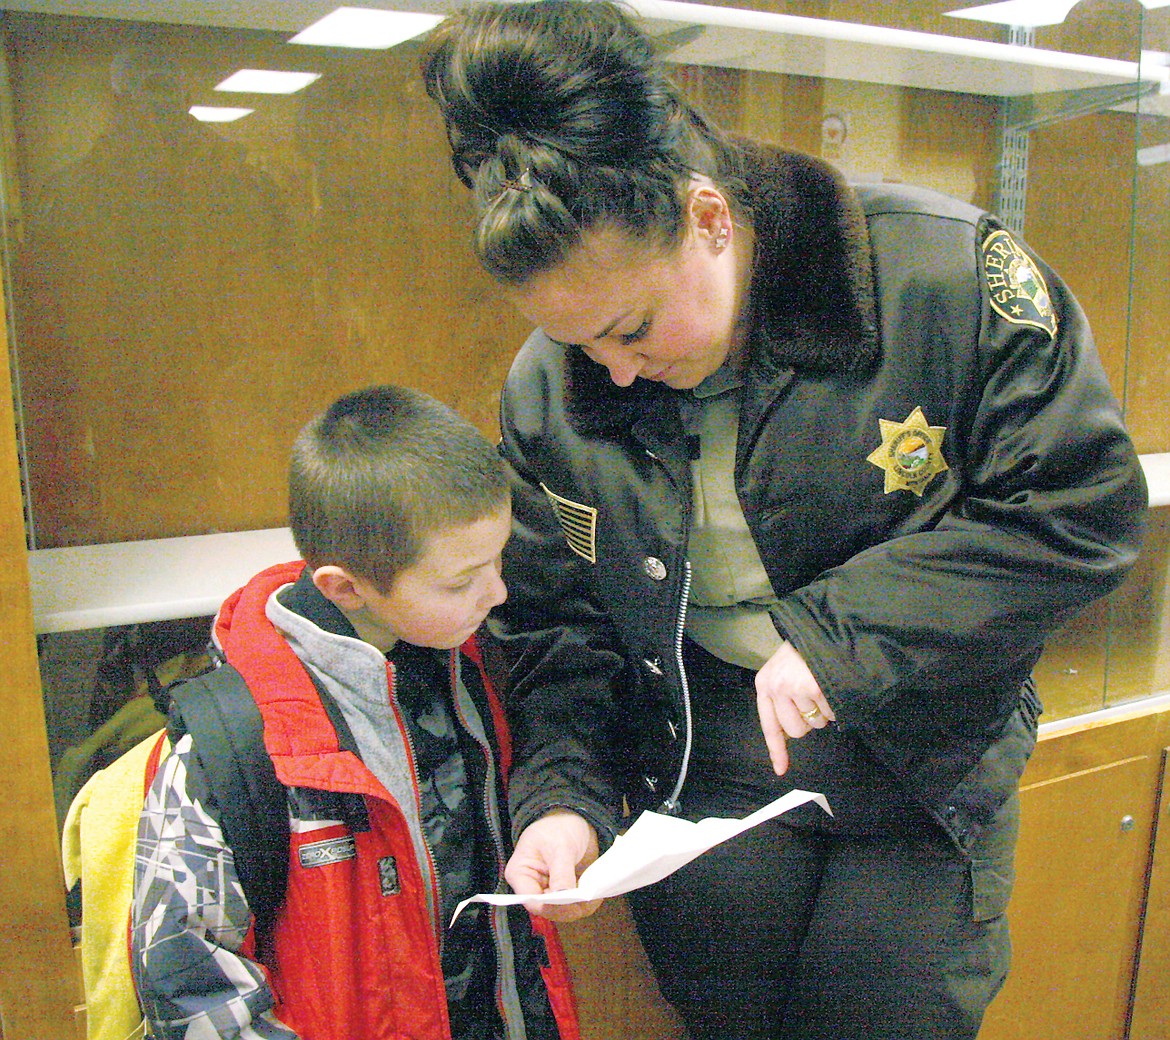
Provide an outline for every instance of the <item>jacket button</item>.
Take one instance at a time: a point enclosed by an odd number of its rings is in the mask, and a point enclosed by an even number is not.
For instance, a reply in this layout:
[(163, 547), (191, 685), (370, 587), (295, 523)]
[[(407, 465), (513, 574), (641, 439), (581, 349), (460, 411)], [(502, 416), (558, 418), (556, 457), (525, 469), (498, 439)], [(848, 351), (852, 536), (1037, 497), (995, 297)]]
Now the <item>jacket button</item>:
[(654, 580), (659, 581), (663, 580), (667, 574), (667, 570), (664, 564), (660, 559), (651, 556), (646, 558), (643, 563), (643, 567), (646, 574)]
[(643, 781), (650, 792), (652, 793), (656, 792), (658, 784), (658, 777), (644, 776)]
[(661, 666), (661, 660), (658, 658), (646, 658), (643, 662), (649, 672), (656, 676), (662, 676), (663, 672)]

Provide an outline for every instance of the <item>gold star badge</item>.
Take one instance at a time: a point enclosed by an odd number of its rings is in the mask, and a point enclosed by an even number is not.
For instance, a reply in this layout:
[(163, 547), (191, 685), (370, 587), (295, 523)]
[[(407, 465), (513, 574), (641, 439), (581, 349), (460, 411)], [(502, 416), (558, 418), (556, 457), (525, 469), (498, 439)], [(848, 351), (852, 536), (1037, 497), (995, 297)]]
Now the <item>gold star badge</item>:
[(916, 407), (902, 424), (879, 418), (882, 444), (867, 457), (868, 461), (885, 472), (885, 494), (897, 490), (908, 490), (920, 497), (927, 484), (939, 473), (949, 468), (942, 454), (942, 442), (946, 427), (929, 426), (920, 406)]

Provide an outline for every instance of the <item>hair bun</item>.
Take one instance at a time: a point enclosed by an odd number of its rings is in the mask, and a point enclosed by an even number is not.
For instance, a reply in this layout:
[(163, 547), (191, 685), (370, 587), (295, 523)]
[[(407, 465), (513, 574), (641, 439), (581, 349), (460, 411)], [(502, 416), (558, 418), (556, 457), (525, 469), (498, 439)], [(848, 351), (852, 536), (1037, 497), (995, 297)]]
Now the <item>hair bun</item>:
[(610, 225), (660, 245), (676, 242), (684, 226), (686, 189), (696, 172), (720, 181), (721, 172), (738, 168), (735, 148), (681, 96), (653, 44), (622, 9), (608, 0), (538, 0), (530, 2), (472, 4), (443, 22), (431, 34), (423, 71), (427, 92), (437, 102), (445, 122), (457, 176), (474, 191), (477, 215), (473, 246), (483, 266), (501, 282), (518, 285), (564, 261), (588, 229)]
[(462, 12), (458, 31), (445, 36), (440, 24), (425, 71), (428, 92), (440, 103), (457, 163), (472, 177), (489, 157), (499, 156), (506, 166), (523, 151), (550, 149), (582, 165), (623, 166), (641, 163), (660, 151), (661, 137), (677, 111), (675, 91), (659, 65), (652, 44), (616, 6), (606, 3), (586, 4), (547, 0), (530, 4), (485, 4)]

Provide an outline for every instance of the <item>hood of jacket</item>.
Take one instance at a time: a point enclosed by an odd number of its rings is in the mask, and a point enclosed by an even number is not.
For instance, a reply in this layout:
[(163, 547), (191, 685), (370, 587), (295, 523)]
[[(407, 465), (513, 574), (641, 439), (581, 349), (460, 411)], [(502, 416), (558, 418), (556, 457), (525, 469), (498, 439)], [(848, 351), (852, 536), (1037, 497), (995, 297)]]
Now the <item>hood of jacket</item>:
[(225, 600), (215, 620), (212, 637), (227, 659), (242, 675), (265, 715), (265, 742), (280, 774), (282, 761), (290, 756), (330, 756), (340, 751), (338, 736), (333, 726), (324, 724), (308, 726), (305, 720), (322, 718), (321, 695), (290, 645), (267, 617), (266, 608), (269, 597), (283, 586), (296, 582), (305, 566), (302, 560), (272, 566), (259, 573)]

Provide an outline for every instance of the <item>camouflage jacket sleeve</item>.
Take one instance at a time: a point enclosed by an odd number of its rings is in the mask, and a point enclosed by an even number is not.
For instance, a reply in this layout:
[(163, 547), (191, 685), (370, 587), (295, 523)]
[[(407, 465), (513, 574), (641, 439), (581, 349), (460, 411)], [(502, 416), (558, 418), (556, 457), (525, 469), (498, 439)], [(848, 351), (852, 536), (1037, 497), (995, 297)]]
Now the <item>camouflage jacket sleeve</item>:
[(197, 760), (192, 751), (190, 736), (184, 736), (162, 763), (146, 799), (138, 831), (131, 925), (131, 961), (143, 1013), (157, 1040), (296, 1040), (296, 1035), (273, 1015), (274, 998), (262, 966), (247, 955), (251, 914)]

